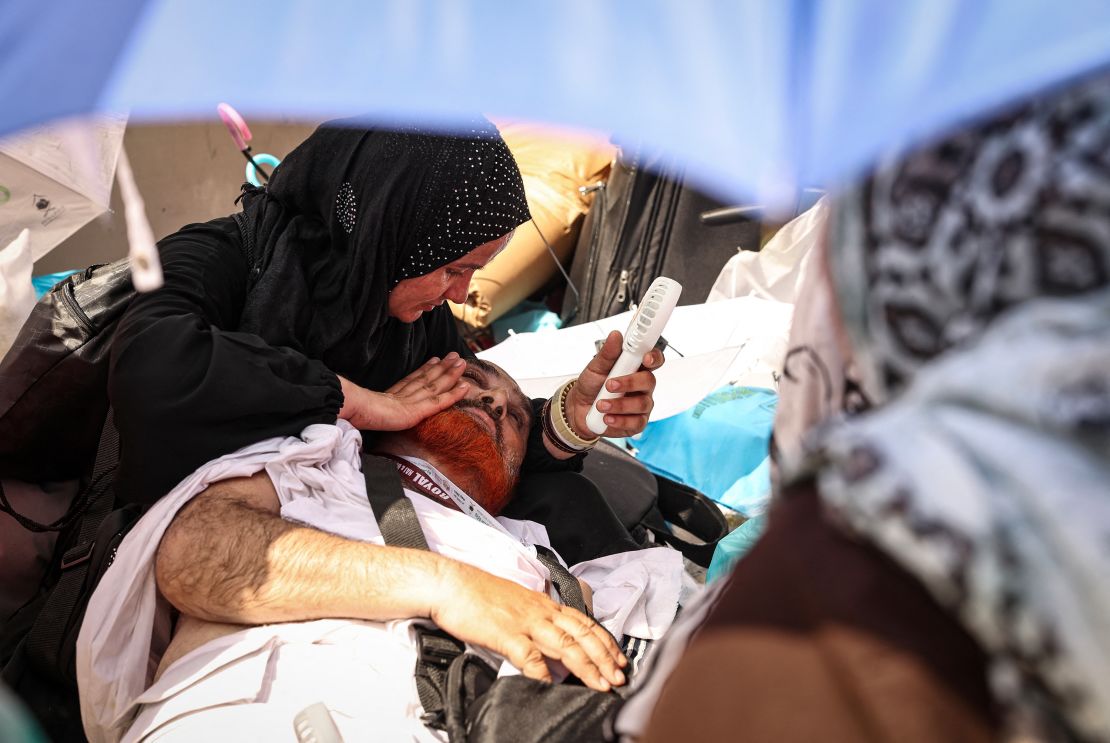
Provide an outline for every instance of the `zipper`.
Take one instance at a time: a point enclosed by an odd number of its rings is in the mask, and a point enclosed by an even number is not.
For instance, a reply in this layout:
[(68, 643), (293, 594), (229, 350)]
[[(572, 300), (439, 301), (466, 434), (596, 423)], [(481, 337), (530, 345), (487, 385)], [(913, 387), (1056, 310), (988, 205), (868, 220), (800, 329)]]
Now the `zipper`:
[(91, 334), (96, 333), (96, 326), (79, 305), (74, 294), (74, 287), (72, 281), (68, 281), (63, 287), (60, 293), (64, 303), (79, 324), (86, 333)]
[[(613, 263), (619, 266), (619, 260), (622, 254), (621, 248), (625, 231), (627, 227), (631, 203), (635, 189), (635, 182), (639, 169), (638, 154), (634, 154), (629, 160), (627, 168), (629, 186), (625, 197), (619, 225), (615, 235)], [(628, 270), (621, 270), (620, 278), (626, 287), (629, 277)], [(622, 296), (619, 292), (620, 283), (618, 283), (618, 302), (623, 304), (627, 295), (626, 291)], [(623, 311), (627, 307), (621, 307), (618, 312)], [(603, 316), (609, 316), (608, 310)]]
[(586, 273), (587, 280), (582, 288), (582, 293), (579, 298), (579, 305), (576, 309), (576, 316), (580, 311), (584, 317), (590, 313), (590, 301), (593, 295), (593, 281), (596, 274), (597, 257), (600, 250), (599, 240), (602, 232), (602, 226), (605, 220), (605, 212), (608, 205), (605, 197), (607, 192), (607, 185), (601, 183), (593, 205), (597, 207), (596, 213), (597, 217), (592, 225), (592, 233), (590, 239), (590, 247)]
[(616, 296), (617, 301), (622, 304), (624, 303), (627, 297), (627, 292), (630, 272), (625, 269), (621, 269), (619, 277), (618, 290)]

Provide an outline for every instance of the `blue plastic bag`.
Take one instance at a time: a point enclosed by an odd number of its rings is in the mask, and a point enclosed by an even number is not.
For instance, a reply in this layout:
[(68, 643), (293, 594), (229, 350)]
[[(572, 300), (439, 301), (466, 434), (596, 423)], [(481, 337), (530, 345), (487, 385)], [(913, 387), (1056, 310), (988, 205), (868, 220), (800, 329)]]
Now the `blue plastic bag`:
[(761, 536), (765, 528), (766, 516), (762, 514), (749, 519), (735, 529), (717, 544), (706, 577), (707, 583), (712, 582), (728, 574), (736, 562), (748, 552)]
[(715, 391), (687, 411), (649, 424), (641, 434), (623, 441), (634, 449), (635, 456), (654, 472), (697, 489), (712, 499), (748, 516), (756, 515), (764, 510), (770, 494), (769, 442), (778, 396), (773, 390), (760, 388), (726, 386)]
[(509, 337), (511, 331), (516, 333), (533, 332), (539, 332), (547, 330), (558, 330), (561, 326), (561, 320), (557, 314), (549, 310), (545, 305), (535, 302), (523, 301), (513, 311), (492, 323), (492, 328), (495, 342), (500, 343)]
[(56, 285), (61, 280), (77, 272), (77, 270), (70, 270), (61, 272), (37, 276), (32, 277), (32, 283), (36, 293), (36, 299), (40, 299)]

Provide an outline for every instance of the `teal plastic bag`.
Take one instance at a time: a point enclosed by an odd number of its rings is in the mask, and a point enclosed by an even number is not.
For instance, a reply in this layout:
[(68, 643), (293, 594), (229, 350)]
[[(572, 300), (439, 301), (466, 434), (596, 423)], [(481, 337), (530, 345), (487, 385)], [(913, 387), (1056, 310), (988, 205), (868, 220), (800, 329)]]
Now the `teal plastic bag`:
[(561, 320), (558, 315), (552, 312), (542, 303), (523, 301), (508, 314), (492, 322), (492, 329), (495, 342), (500, 343), (509, 337), (510, 331), (514, 333), (539, 332), (549, 330), (558, 330), (561, 326)]
[(750, 518), (731, 532), (716, 545), (706, 578), (708, 584), (728, 574), (736, 562), (746, 554), (761, 536), (765, 529), (766, 523), (766, 516), (762, 514)]
[(769, 443), (778, 396), (774, 391), (762, 388), (725, 386), (713, 392), (696, 405), (680, 414), (650, 423), (642, 433), (622, 441), (633, 448), (636, 457), (654, 472), (697, 489), (710, 498), (749, 517), (759, 514), (766, 507), (770, 494)]
[(36, 293), (36, 299), (40, 299), (56, 285), (61, 280), (77, 272), (77, 269), (32, 277), (32, 283)]

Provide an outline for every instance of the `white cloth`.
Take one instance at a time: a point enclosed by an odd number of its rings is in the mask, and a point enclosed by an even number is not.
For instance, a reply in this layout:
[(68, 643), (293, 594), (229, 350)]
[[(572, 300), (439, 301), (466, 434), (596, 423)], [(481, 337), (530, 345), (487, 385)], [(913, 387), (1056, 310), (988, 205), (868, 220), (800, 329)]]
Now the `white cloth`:
[(0, 358), (2, 358), (12, 346), (22, 327), (31, 314), (36, 302), (35, 290), (32, 281), (33, 263), (31, 253), (29, 231), (25, 228), (7, 246), (0, 249)]
[[(153, 560), (162, 535), (179, 509), (212, 482), (251, 475), (265, 468), (277, 491), (283, 517), (347, 537), (381, 544), (382, 540), (366, 497), (359, 461), (361, 436), (343, 420), (336, 425), (310, 425), (299, 438), (270, 439), (213, 461), (193, 473), (145, 515), (123, 541), (115, 559), (91, 598), (77, 645), (77, 670), (85, 732), (93, 743), (119, 740), (142, 704), (149, 704), (142, 723), (147, 729), (191, 710), (216, 704), (261, 703), (274, 690), (277, 677), (285, 700), (306, 692), (287, 680), (302, 677), (316, 695), (338, 694), (333, 716), (355, 736), (360, 729), (341, 703), (346, 682), (341, 673), (306, 675), (294, 669), (328, 664), (335, 644), (344, 652), (392, 659), (389, 663), (360, 670), (361, 699), (376, 699), (353, 714), (372, 715), (381, 725), (385, 716), (409, 732), (425, 730), (416, 720), (421, 712), (412, 677), (415, 654), (409, 632), (412, 621), (377, 622), (322, 620), (255, 627), (206, 643), (177, 661), (147, 690), (165, 645), (153, 639), (157, 616), (168, 608), (157, 596)], [(607, 608), (601, 623), (615, 635), (632, 634), (654, 640), (671, 624), (681, 591), (683, 569), (680, 553), (663, 549), (641, 551), (622, 559), (606, 558), (616, 570), (584, 562), (573, 569), (593, 588), (595, 605)], [(535, 590), (544, 590), (549, 575), (530, 547), (424, 497), (409, 493), (431, 549)], [(501, 518), (500, 522), (516, 537), (548, 546), (546, 531), (537, 524)], [(274, 703), (274, 714), (299, 711)], [(620, 612), (622, 599), (631, 607)]]
[(782, 227), (759, 252), (740, 251), (729, 259), (715, 281), (706, 301), (710, 303), (738, 297), (753, 297), (793, 304), (799, 299), (799, 290), (809, 269), (810, 257), (814, 246), (820, 242), (825, 231), (829, 212), (828, 197), (823, 197), (809, 209)]

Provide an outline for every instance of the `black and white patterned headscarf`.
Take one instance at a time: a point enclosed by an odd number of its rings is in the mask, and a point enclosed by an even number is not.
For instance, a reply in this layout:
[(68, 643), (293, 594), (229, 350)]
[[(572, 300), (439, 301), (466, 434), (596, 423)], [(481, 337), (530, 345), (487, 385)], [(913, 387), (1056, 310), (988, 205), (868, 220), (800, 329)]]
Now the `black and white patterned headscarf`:
[(861, 189), (840, 200), (833, 267), (842, 307), (859, 358), (870, 373), (871, 390), (881, 399), (899, 390), (920, 366), (948, 349), (974, 340), (998, 314), (1030, 298), (1072, 296), (1110, 285), (1110, 77), (1101, 77), (1058, 95), (1039, 100), (878, 168)]
[(432, 272), (483, 244), (505, 235), (530, 218), (521, 176), (512, 155), (492, 123), (478, 118), (453, 136), (417, 128), (377, 129), (346, 120), (324, 124), (290, 154), (275, 171), (264, 193), (250, 193), (245, 212), (251, 221), (259, 263), (239, 327), (258, 334), (273, 345), (287, 346), (325, 362), (332, 369), (377, 390), (391, 384), (425, 358), (429, 323), (442, 321), (441, 313), (427, 313), (415, 323), (405, 324), (388, 316), (388, 293), (400, 281)]
[(1010, 720), (1024, 721), (1051, 740), (1110, 740), (1110, 76), (1104, 75), (1043, 98), (882, 166), (858, 189), (840, 198), (829, 249), (841, 309), (874, 410), (817, 433), (817, 479), (824, 506), (846, 530), (878, 546), (923, 584), (958, 619), (989, 654), (992, 689)]

